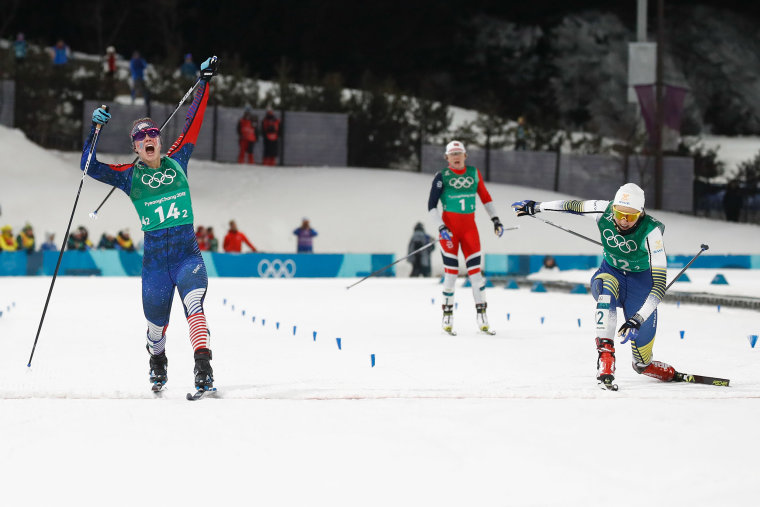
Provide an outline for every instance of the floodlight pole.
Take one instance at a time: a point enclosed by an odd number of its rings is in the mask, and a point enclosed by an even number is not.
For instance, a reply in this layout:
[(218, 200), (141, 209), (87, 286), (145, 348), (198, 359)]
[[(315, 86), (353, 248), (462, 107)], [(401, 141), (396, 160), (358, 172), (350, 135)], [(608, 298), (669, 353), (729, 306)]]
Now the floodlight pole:
[(657, 0), (657, 34), (656, 57), (656, 81), (655, 85), (656, 107), (655, 132), (655, 209), (662, 209), (663, 205), (663, 133), (664, 114), (663, 99), (663, 74), (664, 58), (663, 54), (664, 36), (664, 0)]

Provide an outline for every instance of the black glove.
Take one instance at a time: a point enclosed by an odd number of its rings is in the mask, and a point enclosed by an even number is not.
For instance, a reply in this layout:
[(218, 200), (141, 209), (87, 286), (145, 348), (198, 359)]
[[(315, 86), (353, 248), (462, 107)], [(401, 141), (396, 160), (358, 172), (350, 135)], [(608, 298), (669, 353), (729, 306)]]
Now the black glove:
[(442, 225), (439, 229), (439, 237), (444, 240), (449, 241), (452, 239), (451, 231), (444, 225)]
[(513, 203), (512, 205), (518, 217), (529, 215), (534, 215), (541, 210), (536, 207), (541, 203), (531, 200), (524, 200)]
[(618, 336), (624, 338), (621, 343), (626, 343), (630, 339), (635, 337), (639, 330), (644, 320), (638, 313), (626, 320), (624, 324), (619, 328), (618, 332)]
[(213, 56), (202, 63), (200, 67), (200, 77), (204, 82), (208, 82), (218, 71), (218, 58), (215, 56)]
[(494, 233), (500, 238), (503, 234), (504, 230), (503, 225), (500, 221), (498, 217), (494, 217), (490, 220), (492, 220), (494, 227)]

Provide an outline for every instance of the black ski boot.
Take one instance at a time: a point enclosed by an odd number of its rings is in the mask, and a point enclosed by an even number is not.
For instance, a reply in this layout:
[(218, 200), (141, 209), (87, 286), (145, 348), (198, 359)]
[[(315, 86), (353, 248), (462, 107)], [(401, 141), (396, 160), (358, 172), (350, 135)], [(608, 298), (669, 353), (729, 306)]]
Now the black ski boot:
[(164, 350), (162, 353), (157, 355), (151, 355), (149, 360), (150, 370), (150, 382), (159, 387), (167, 383), (167, 370), (168, 360)]
[(212, 357), (211, 350), (205, 348), (201, 348), (194, 353), (195, 365), (194, 369), (195, 377), (195, 383), (196, 389), (205, 391), (213, 389), (213, 370), (210, 364)]

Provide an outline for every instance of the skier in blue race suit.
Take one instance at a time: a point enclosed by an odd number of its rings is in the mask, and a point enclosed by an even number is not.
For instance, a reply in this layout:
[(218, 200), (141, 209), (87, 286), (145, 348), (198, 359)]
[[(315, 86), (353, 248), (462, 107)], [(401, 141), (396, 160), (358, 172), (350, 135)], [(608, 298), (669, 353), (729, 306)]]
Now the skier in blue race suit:
[(208, 283), (207, 271), (194, 234), (192, 205), (187, 177), (189, 159), (192, 153), (201, 127), (209, 93), (209, 81), (216, 72), (217, 61), (214, 56), (201, 64), (201, 81), (187, 113), (184, 128), (165, 156), (161, 156), (162, 141), (159, 127), (151, 118), (142, 118), (135, 121), (130, 134), (130, 142), (139, 159), (138, 163), (122, 164), (105, 164), (97, 160), (93, 141), (96, 125), (105, 125), (112, 115), (100, 107), (92, 115), (93, 124), (90, 134), (84, 144), (81, 166), (84, 170), (91, 147), (92, 153), (88, 174), (95, 179), (124, 191), (132, 201), (140, 218), (144, 235), (144, 251), (142, 277), (142, 294), (144, 314), (147, 320), (147, 348), (150, 354), (150, 378), (155, 390), (160, 390), (167, 381), (166, 335), (175, 288), (182, 299), (189, 327), (195, 362), (195, 385), (199, 391), (213, 388), (213, 372), (210, 363), (212, 357), (203, 305)]

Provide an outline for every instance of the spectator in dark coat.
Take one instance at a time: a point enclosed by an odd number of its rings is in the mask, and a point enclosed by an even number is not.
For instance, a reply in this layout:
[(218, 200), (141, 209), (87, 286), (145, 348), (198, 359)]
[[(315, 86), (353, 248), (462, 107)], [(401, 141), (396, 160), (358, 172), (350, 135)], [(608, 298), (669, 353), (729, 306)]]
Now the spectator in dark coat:
[[(143, 96), (146, 105), (149, 111), (150, 105), (150, 93), (146, 86), (144, 74), (147, 67), (147, 61), (141, 57), (139, 52), (135, 51), (130, 62), (130, 70), (133, 83), (131, 95), (133, 105), (138, 92)], [(147, 116), (151, 116), (149, 112)]]
[[(412, 277), (422, 276), (423, 277), (429, 277), (431, 273), (431, 254), (434, 248), (434, 244), (429, 247), (408, 258), (408, 262), (412, 263), (412, 271), (410, 275)], [(416, 223), (414, 231), (408, 246), (408, 254), (420, 248), (429, 243), (433, 242), (433, 238), (424, 231), (424, 227), (422, 223)]]
[(727, 185), (723, 200), (723, 206), (727, 221), (735, 222), (739, 222), (740, 215), (743, 205), (743, 197), (741, 189), (737, 180), (733, 180)]

